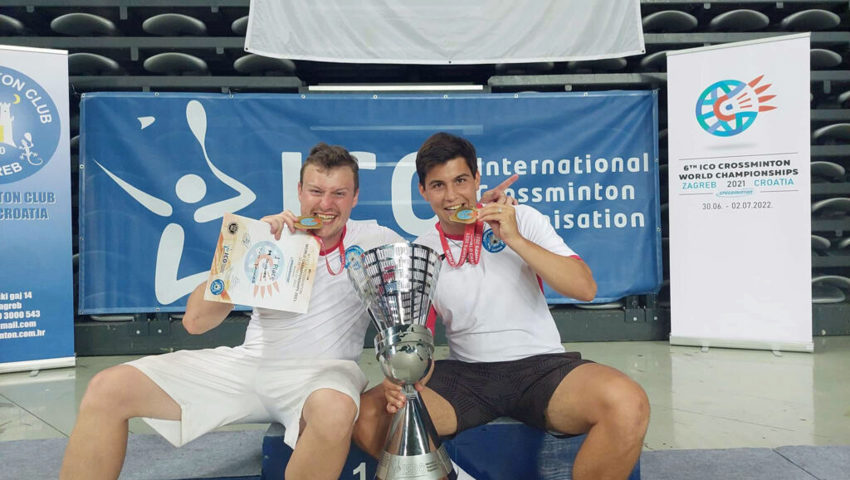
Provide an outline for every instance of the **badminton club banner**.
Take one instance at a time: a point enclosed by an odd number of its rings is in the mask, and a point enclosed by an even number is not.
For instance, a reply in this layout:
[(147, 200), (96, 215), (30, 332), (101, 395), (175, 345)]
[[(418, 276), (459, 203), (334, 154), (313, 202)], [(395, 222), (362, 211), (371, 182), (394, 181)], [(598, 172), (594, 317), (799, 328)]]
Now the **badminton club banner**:
[[(299, 212), (297, 188), (302, 161), (318, 141), (346, 146), (358, 159), (360, 168), (359, 202), (351, 214), (354, 219), (373, 219), (411, 239), (434, 227), (437, 219), (419, 193), (414, 161), (417, 149), (429, 135), (442, 130), (467, 137), (477, 148), (484, 192), (514, 174), (520, 175), (509, 191), (519, 202), (534, 207), (548, 217), (555, 231), (591, 266), (599, 287), (597, 302), (658, 290), (661, 280), (657, 153), (657, 98), (655, 92), (461, 95), (250, 95), (110, 93), (84, 94), (81, 105), (81, 118), (80, 313), (107, 313), (184, 310), (186, 295), (207, 277), (224, 213), (256, 218), (285, 209)], [(550, 304), (570, 301), (545, 288)]]
[(677, 52), (668, 54), (669, 190), (671, 302), (671, 344), (812, 351), (810, 208), (809, 33)]
[(0, 46), (0, 266), (0, 372), (74, 366), (70, 166), (70, 154), (68, 134), (68, 72), (66, 51)]

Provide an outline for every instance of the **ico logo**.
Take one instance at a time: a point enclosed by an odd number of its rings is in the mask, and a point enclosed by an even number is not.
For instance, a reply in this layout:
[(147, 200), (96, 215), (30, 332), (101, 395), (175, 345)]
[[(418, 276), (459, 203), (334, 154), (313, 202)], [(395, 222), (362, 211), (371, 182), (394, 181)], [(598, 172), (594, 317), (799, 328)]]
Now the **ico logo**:
[(5, 67), (0, 74), (0, 184), (16, 182), (32, 175), (45, 166), (52, 157), (58, 145), (60, 137), (60, 125), (59, 116), (54, 102), (43, 88), (30, 77), (13, 69)]
[(354, 245), (349, 247), (345, 250), (346, 268), (352, 268), (358, 269), (362, 268), (362, 264), (361, 259), (364, 251), (359, 245)]
[(210, 292), (214, 295), (219, 295), (224, 289), (224, 283), (221, 279), (217, 279), (210, 283)]
[(491, 253), (497, 253), (503, 250), (507, 246), (500, 238), (496, 237), (492, 229), (493, 228), (489, 228), (485, 230), (482, 236), (482, 245), (485, 249)]

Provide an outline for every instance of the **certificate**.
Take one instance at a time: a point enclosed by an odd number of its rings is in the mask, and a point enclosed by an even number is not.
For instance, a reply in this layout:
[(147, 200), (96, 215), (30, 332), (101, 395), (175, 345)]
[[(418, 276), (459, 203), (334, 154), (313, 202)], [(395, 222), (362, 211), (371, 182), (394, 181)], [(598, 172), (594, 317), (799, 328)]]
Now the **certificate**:
[(204, 297), (207, 300), (301, 313), (307, 312), (319, 254), (319, 244), (312, 235), (299, 231), (293, 234), (285, 226), (279, 241), (270, 232), (270, 225), (265, 222), (231, 214), (225, 214), (210, 272)]

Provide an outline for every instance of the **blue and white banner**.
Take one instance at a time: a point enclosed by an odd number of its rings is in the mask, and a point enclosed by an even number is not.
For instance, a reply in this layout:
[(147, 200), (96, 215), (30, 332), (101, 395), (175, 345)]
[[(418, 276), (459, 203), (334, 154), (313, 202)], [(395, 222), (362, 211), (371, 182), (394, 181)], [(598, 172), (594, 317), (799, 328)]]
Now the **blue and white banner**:
[(74, 366), (72, 253), (71, 222), (68, 81), (67, 51), (0, 46), (0, 266), (0, 372)]
[[(597, 301), (608, 301), (628, 295), (656, 291), (661, 282), (657, 152), (657, 98), (655, 92), (618, 92), (614, 93), (581, 93), (465, 95), (256, 95), (105, 93), (83, 95), (81, 123), (81, 261), (80, 312), (101, 313), (183, 310), (187, 293), (206, 279), (224, 212), (256, 218), (285, 208), (298, 213), (297, 184), (302, 160), (317, 141), (343, 145), (358, 157), (361, 170), (359, 202), (351, 218), (374, 219), (411, 239), (435, 226), (436, 217), (418, 192), (414, 161), (417, 149), (428, 136), (441, 130), (467, 137), (478, 148), (483, 192), (515, 173), (521, 176), (510, 191), (522, 203), (530, 205), (547, 215), (555, 228), (592, 268), (599, 287)], [(551, 304), (570, 301), (547, 290)]]

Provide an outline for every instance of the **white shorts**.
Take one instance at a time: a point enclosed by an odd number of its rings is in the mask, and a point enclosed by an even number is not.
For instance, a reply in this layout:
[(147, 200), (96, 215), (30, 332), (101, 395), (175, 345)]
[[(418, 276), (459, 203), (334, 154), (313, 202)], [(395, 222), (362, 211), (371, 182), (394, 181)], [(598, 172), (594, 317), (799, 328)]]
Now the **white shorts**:
[(368, 383), (364, 374), (355, 362), (348, 360), (320, 359), (286, 360), (269, 360), (247, 352), (243, 347), (221, 347), (214, 349), (177, 351), (172, 353), (144, 357), (127, 363), (144, 373), (180, 405), (182, 413), (179, 421), (146, 418), (142, 419), (177, 448), (220, 426), (239, 423), (279, 422), (286, 427), (284, 442), (293, 448), (299, 436), (301, 413), (305, 401), (312, 392), (324, 388), (336, 390), (352, 397), (359, 411), (360, 394)]

